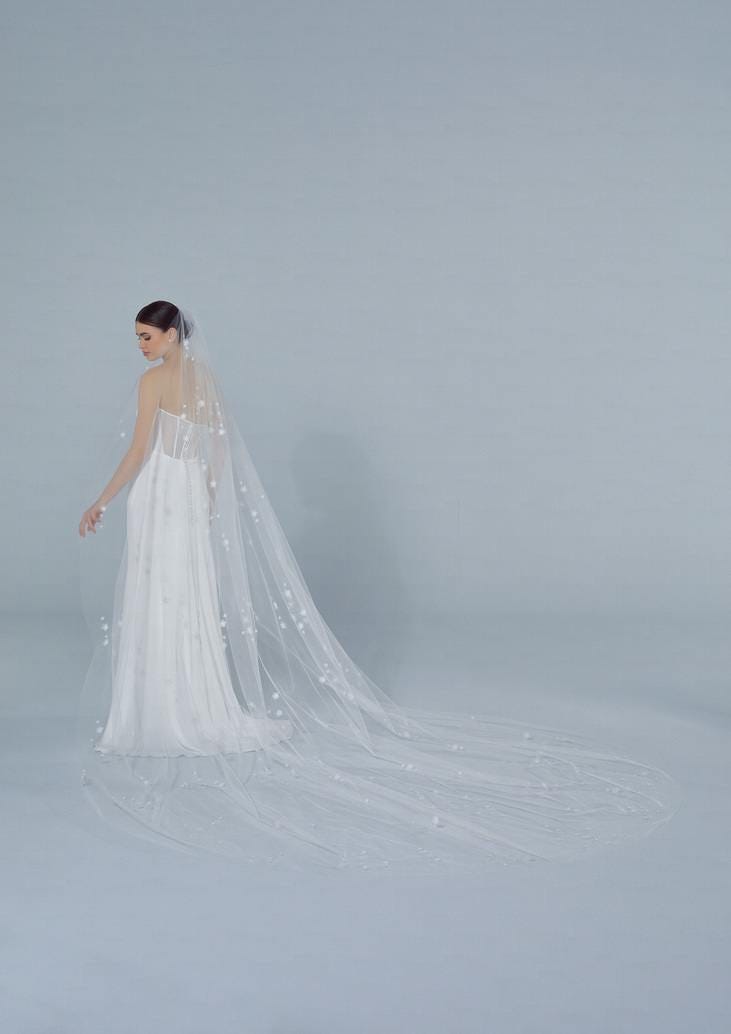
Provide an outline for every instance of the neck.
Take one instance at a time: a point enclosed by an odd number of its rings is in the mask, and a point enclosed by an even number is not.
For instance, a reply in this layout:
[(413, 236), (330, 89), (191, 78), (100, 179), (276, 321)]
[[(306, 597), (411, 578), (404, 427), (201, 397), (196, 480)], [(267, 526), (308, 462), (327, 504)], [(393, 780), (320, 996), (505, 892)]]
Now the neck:
[(174, 343), (168, 352), (162, 357), (164, 363), (169, 364), (173, 364), (177, 361), (180, 349), (178, 344)]

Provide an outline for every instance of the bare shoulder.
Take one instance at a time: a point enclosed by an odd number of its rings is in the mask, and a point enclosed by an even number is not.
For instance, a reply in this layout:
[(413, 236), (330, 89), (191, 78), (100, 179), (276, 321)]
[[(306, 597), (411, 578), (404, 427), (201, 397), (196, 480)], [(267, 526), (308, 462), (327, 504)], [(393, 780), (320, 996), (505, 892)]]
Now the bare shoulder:
[(141, 374), (139, 380), (139, 395), (140, 399), (148, 402), (157, 402), (160, 397), (162, 384), (160, 375), (162, 371), (160, 367), (152, 367)]

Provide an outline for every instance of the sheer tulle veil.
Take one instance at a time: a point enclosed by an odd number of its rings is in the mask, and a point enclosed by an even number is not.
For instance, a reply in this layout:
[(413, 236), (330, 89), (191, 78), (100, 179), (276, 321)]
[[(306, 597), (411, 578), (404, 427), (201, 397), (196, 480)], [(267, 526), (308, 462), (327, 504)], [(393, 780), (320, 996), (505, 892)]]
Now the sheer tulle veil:
[[(130, 558), (128, 527), (130, 497), (135, 493), (136, 519), (153, 523), (200, 521), (200, 507), (190, 504), (172, 514), (152, 482), (139, 479), (169, 430), (170, 414), (158, 410), (138, 472), (108, 505), (96, 534), (80, 538), (80, 592), (92, 643), (92, 657), (77, 701), (76, 740), (80, 786), (98, 815), (119, 829), (186, 852), (210, 852), (243, 861), (293, 869), (355, 867), (425, 872), (452, 870), (483, 872), (488, 865), (582, 856), (604, 846), (647, 834), (674, 814), (678, 800), (676, 783), (667, 773), (574, 734), (510, 721), (494, 715), (418, 709), (397, 704), (356, 665), (319, 613), (238, 429), (236, 384), (222, 386), (197, 313), (173, 306), (175, 396), (179, 401), (175, 451), (163, 446), (184, 477), (190, 501), (206, 492), (207, 533), (217, 589), (220, 640), (240, 708), (260, 722), (258, 740), (250, 750), (232, 751), (225, 746), (172, 754), (106, 753), (98, 749), (121, 667), (134, 661), (124, 637)], [(136, 632), (137, 638), (153, 634), (172, 678), (183, 683), (174, 689), (199, 694), (189, 658), (197, 643), (172, 601)], [(136, 382), (90, 475), (88, 503), (101, 489), (131, 443), (139, 396)], [(195, 573), (197, 558), (181, 545), (174, 562)], [(135, 606), (154, 608), (144, 585), (136, 585)]]

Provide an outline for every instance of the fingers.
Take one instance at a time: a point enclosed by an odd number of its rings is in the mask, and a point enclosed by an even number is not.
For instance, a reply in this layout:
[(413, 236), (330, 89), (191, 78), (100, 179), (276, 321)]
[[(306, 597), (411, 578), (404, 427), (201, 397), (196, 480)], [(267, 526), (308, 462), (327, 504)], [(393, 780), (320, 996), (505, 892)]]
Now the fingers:
[(96, 535), (96, 524), (99, 520), (101, 515), (91, 511), (84, 512), (84, 514), (79, 525), (79, 533), (81, 537), (85, 537), (87, 531), (93, 531)]

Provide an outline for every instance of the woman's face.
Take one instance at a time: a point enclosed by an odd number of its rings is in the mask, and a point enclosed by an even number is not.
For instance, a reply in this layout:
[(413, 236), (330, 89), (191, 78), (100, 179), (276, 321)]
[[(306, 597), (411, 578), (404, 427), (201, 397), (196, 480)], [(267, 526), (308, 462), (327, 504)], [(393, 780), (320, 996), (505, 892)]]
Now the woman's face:
[(177, 332), (174, 328), (164, 331), (156, 327), (137, 322), (135, 322), (135, 332), (137, 336), (140, 350), (148, 361), (152, 362), (166, 355), (174, 345), (177, 338)]

